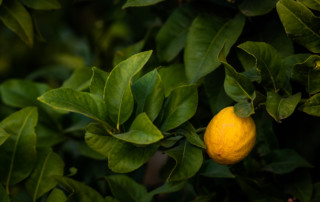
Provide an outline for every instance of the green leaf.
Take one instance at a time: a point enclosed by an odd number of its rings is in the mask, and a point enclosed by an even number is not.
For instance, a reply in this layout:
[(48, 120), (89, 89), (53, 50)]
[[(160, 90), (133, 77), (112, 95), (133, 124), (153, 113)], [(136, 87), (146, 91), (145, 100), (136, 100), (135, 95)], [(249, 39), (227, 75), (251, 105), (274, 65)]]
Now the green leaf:
[(183, 136), (173, 136), (175, 137), (170, 137), (165, 139), (160, 142), (160, 144), (161, 146), (166, 148), (170, 148), (176, 144), (179, 140), (183, 138)]
[(196, 130), (191, 123), (188, 122), (184, 124), (181, 129), (178, 130), (179, 133), (183, 134), (186, 138), (188, 142), (194, 145), (203, 149), (206, 149), (206, 146), (203, 141), (197, 133)]
[(139, 184), (132, 179), (125, 175), (114, 175), (110, 176), (107, 176), (106, 179), (108, 183), (112, 193), (114, 197), (120, 201), (133, 202), (143, 201), (141, 200), (147, 195), (147, 191), (145, 187), (143, 185)]
[(177, 127), (182, 124), (188, 120), (195, 114), (197, 107), (198, 103), (198, 99), (197, 86), (193, 85), (189, 85), (187, 86), (182, 86), (175, 89), (172, 92), (165, 102), (164, 109), (164, 117), (165, 117), (160, 128), (162, 132), (163, 131), (168, 131)]
[(10, 202), (10, 200), (9, 196), (6, 192), (2, 185), (0, 183), (0, 201), (3, 202)]
[(225, 70), (222, 68), (218, 68), (218, 69), (206, 76), (204, 80), (204, 85), (206, 93), (208, 97), (211, 111), (213, 115), (214, 115), (224, 108), (231, 105), (233, 101), (226, 93), (223, 86), (224, 84), (224, 79), (220, 79), (225, 77)]
[(218, 60), (218, 56), (224, 45), (225, 47), (225, 54), (228, 55), (230, 49), (237, 40), (241, 33), (245, 22), (245, 18), (242, 14), (238, 14), (232, 19), (228, 19), (215, 16), (203, 15), (198, 16), (193, 22), (189, 31), (187, 38), (185, 50), (184, 55), (184, 60), (186, 67), (186, 75), (190, 83), (195, 83), (202, 77), (208, 74), (216, 69), (220, 64)]
[(122, 6), (122, 10), (123, 9), (130, 7), (140, 7), (153, 5), (163, 1), (165, 0), (127, 0), (125, 4)]
[(139, 168), (151, 158), (157, 150), (159, 146), (160, 145), (154, 144), (153, 144), (143, 147), (138, 147), (133, 145), (133, 144), (120, 141), (118, 141), (112, 148), (109, 152), (108, 159), (108, 165), (110, 169), (114, 172), (121, 173), (126, 173), (131, 172)]
[(163, 82), (164, 88), (165, 97), (168, 97), (172, 91), (173, 90), (178, 87), (189, 84), (185, 75), (185, 70), (183, 65), (181, 64), (174, 64), (167, 67), (162, 67), (159, 71), (159, 73)]
[(4, 103), (9, 106), (23, 108), (23, 107), (32, 106), (41, 106), (39, 102), (37, 101), (37, 97), (41, 95), (50, 89), (46, 84), (41, 84), (26, 80), (11, 79), (2, 83), (0, 88), (1, 92), (1, 97)]
[(62, 159), (61, 159), (59, 155), (49, 150), (45, 150), (40, 152), (39, 153), (35, 167), (32, 174), (31, 175), (26, 182), (26, 188), (31, 195), (33, 196), (33, 200), (35, 201), (44, 194), (49, 191), (55, 187), (57, 183), (53, 177), (51, 176), (61, 176), (63, 175), (64, 167), (64, 163)]
[(79, 113), (91, 118), (99, 121), (103, 121), (107, 120), (106, 115), (106, 107), (102, 99), (97, 96), (86, 92), (82, 92), (76, 91), (72, 89), (66, 88), (60, 88), (58, 89), (54, 89), (47, 92), (38, 98), (42, 102), (56, 109), (73, 112)]
[(294, 95), (284, 98), (277, 94), (271, 91), (270, 90), (267, 94), (266, 107), (267, 111), (277, 122), (281, 122), (281, 120), (286, 118), (290, 116), (294, 111), (296, 107), (301, 99), (301, 93), (298, 93)]
[(219, 56), (219, 61), (224, 65), (226, 73), (226, 75), (224, 83), (224, 88), (227, 95), (235, 101), (238, 102), (242, 102), (250, 100), (250, 101), (254, 99), (254, 87), (250, 80), (244, 75), (240, 73), (237, 72), (231, 65), (227, 63), (226, 59), (223, 48)]
[(0, 152), (1, 156), (0, 161), (0, 179), (2, 183), (6, 184), (7, 193), (9, 190), (9, 186), (20, 182), (29, 176), (33, 168), (36, 161), (36, 140), (35, 127), (37, 123), (38, 117), (37, 108), (33, 107), (27, 107), (12, 114), (3, 120), (0, 124), (0, 128), (4, 129), (10, 135), (9, 137), (0, 148)]
[(158, 56), (160, 60), (165, 62), (169, 62), (175, 58), (184, 47), (185, 45), (187, 34), (192, 22), (196, 16), (197, 12), (191, 7), (187, 5), (183, 5), (175, 10), (169, 17), (165, 22), (159, 31), (156, 37), (156, 44)]
[(92, 76), (90, 84), (90, 93), (100, 96), (102, 98), (103, 98), (104, 92), (104, 87), (107, 79), (109, 75), (110, 74), (98, 68), (94, 67), (92, 69)]
[(176, 192), (184, 188), (186, 184), (186, 181), (180, 181), (178, 182), (166, 182), (161, 186), (155, 189), (148, 193), (148, 194), (151, 198), (156, 195), (159, 194), (164, 194)]
[(225, 165), (221, 165), (214, 162), (213, 160), (209, 159), (204, 162), (201, 168), (199, 173), (204, 176), (206, 177), (213, 178), (235, 178), (235, 177), (231, 172), (229, 169), (229, 167)]
[(23, 4), (24, 4), (29, 7), (33, 9), (39, 10), (43, 10), (60, 9), (61, 7), (61, 5), (59, 1), (57, 0), (21, 0)]
[(0, 128), (0, 146), (7, 140), (10, 135), (10, 134), (7, 133), (4, 129)]
[(286, 193), (296, 197), (299, 201), (304, 202), (310, 202), (311, 200), (313, 189), (312, 181), (310, 173), (305, 171), (300, 171), (302, 172), (294, 172), (292, 177), (288, 179), (287, 184), (286, 188), (285, 186)]
[(2, 4), (3, 0), (0, 0), (0, 6)]
[(298, 0), (298, 2), (299, 2), (310, 8), (314, 10), (320, 11), (320, 1), (318, 0)]
[(267, 157), (267, 164), (263, 169), (270, 172), (277, 174), (284, 174), (289, 173), (299, 167), (311, 167), (313, 166), (306, 161), (306, 160), (293, 150), (289, 149), (283, 149), (281, 150), (275, 150), (269, 153)]
[(118, 142), (118, 140), (111, 136), (107, 134), (106, 130), (99, 124), (97, 123), (90, 123), (86, 129), (85, 137), (85, 141), (90, 148), (97, 152), (106, 157), (108, 157), (109, 153), (114, 145)]
[(318, 183), (313, 184), (313, 194), (311, 202), (318, 202), (316, 201), (320, 200), (320, 182), (316, 182)]
[(305, 47), (310, 51), (314, 53), (320, 53), (320, 36), (319, 32), (320, 24), (320, 18), (315, 16), (310, 10), (301, 3), (296, 1), (290, 0), (280, 0), (277, 4), (276, 8), (281, 21), (289, 37), (290, 37), (296, 42), (301, 45)]
[(315, 116), (320, 116), (320, 93), (318, 93), (310, 98), (301, 106), (298, 109), (310, 115)]
[(97, 191), (83, 183), (79, 182), (67, 177), (54, 176), (54, 177), (60, 186), (64, 189), (70, 193), (66, 201), (71, 202), (86, 202), (91, 201), (100, 202), (104, 202), (104, 199)]
[(146, 38), (148, 37), (148, 33), (147, 36), (143, 39), (139, 41), (134, 44), (122, 49), (117, 51), (114, 56), (113, 61), (113, 65), (115, 66), (126, 59), (133, 55), (138, 53), (142, 51), (143, 47), (144, 47), (146, 42)]
[(162, 81), (160, 76), (157, 71), (158, 70), (154, 70), (139, 78), (132, 86), (132, 92), (137, 104), (136, 114), (140, 114), (140, 113), (144, 112), (147, 114), (151, 121), (154, 121), (158, 115), (162, 107), (162, 106), (164, 99), (164, 90)]
[(45, 124), (38, 123), (35, 130), (36, 130), (37, 138), (37, 147), (50, 147), (60, 143), (66, 140), (68, 137), (59, 130), (57, 128), (44, 125)]
[(314, 94), (320, 92), (320, 69), (319, 71), (320, 65), (320, 56), (316, 55), (312, 55), (309, 57), (304, 61), (300, 63), (295, 64), (293, 67), (291, 74), (291, 79), (295, 80), (305, 86), (308, 93), (310, 94)]
[(159, 130), (152, 122), (145, 113), (141, 113), (136, 117), (131, 126), (128, 132), (113, 135), (113, 137), (117, 138), (124, 141), (129, 142), (136, 144), (145, 145), (154, 143), (162, 139), (163, 137), (162, 133)]
[(130, 116), (133, 110), (134, 105), (133, 96), (131, 90), (131, 80), (134, 75), (138, 73), (147, 62), (151, 56), (152, 51), (147, 51), (136, 54), (132, 56), (128, 59), (118, 64), (111, 72), (106, 82), (104, 93), (104, 98), (106, 105), (109, 118), (117, 125), (118, 131), (120, 124), (124, 123)]
[(247, 102), (243, 101), (245, 102), (240, 102), (234, 105), (234, 111), (236, 115), (242, 118), (244, 118), (248, 117), (256, 112), (254, 110), (254, 106), (253, 102)]
[(89, 87), (92, 74), (92, 70), (89, 68), (80, 68), (75, 70), (69, 79), (65, 80), (62, 86), (62, 87), (66, 88), (70, 88), (75, 90), (77, 91), (81, 91), (85, 90)]
[(270, 45), (266, 43), (262, 42), (254, 42), (248, 41), (237, 46), (250, 55), (255, 58), (256, 64), (256, 69), (260, 72), (262, 80), (261, 84), (266, 88), (273, 88), (277, 92), (282, 88), (287, 76), (285, 67), (282, 60), (279, 55), (276, 49)]
[(46, 202), (64, 202), (68, 199), (67, 198), (64, 193), (61, 189), (56, 188), (52, 190), (47, 199)]
[(1, 5), (0, 10), (0, 18), (5, 25), (7, 27), (14, 32), (29, 46), (33, 46), (34, 36), (32, 19), (29, 13), (24, 7), (18, 0), (9, 0), (11, 1), (6, 1)]
[(201, 167), (203, 160), (202, 150), (198, 148), (193, 146), (186, 141), (185, 141), (178, 145), (178, 146), (164, 152), (167, 154), (171, 157), (177, 162), (169, 175), (167, 180), (170, 181), (179, 181), (187, 179), (195, 175)]
[(270, 0), (266, 1), (262, 0), (244, 0), (239, 4), (239, 8), (242, 13), (247, 16), (255, 16), (264, 15), (270, 12), (275, 7), (278, 0)]
[(105, 198), (105, 202), (119, 202), (119, 200), (110, 196), (108, 196)]

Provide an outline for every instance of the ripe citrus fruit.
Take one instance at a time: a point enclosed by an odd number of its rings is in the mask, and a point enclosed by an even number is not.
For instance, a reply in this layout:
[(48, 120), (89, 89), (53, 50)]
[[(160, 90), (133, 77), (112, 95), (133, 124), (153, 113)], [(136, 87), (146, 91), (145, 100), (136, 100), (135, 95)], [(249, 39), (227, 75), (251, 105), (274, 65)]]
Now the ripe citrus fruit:
[(249, 153), (252, 149), (255, 143), (256, 139), (256, 127), (254, 121), (251, 117), (243, 118), (238, 117), (234, 112), (234, 107), (226, 107), (213, 117), (206, 129), (204, 137), (204, 141), (206, 145), (208, 154), (216, 163), (223, 164), (233, 164), (238, 162), (245, 158)]

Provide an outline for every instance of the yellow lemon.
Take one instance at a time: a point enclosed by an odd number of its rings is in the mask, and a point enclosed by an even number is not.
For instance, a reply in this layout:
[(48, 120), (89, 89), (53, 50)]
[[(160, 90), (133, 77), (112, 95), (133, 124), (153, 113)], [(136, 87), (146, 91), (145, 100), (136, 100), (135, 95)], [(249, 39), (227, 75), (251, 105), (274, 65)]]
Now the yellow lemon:
[(233, 164), (238, 162), (245, 158), (250, 152), (254, 146), (256, 139), (256, 127), (254, 121), (251, 117), (243, 118), (238, 117), (234, 112), (234, 107), (226, 107), (213, 117), (206, 129), (204, 136), (204, 141), (206, 145), (208, 154), (216, 163), (223, 164)]

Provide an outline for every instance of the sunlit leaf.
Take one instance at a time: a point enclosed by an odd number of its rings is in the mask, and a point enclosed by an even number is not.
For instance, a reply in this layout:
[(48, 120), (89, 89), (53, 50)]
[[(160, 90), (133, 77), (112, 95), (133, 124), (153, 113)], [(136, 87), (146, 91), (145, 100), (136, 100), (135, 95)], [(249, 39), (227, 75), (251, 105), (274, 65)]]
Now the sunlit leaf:
[(320, 116), (320, 93), (318, 93), (310, 98), (302, 105), (298, 108), (300, 110), (310, 115), (316, 116)]
[(199, 79), (208, 74), (217, 68), (220, 64), (218, 56), (224, 45), (225, 48), (225, 53), (227, 56), (232, 46), (237, 40), (241, 33), (245, 22), (245, 17), (241, 14), (237, 14), (233, 19), (222, 18), (217, 16), (203, 15), (198, 16), (193, 22), (189, 31), (187, 38), (185, 50), (184, 55), (184, 60), (186, 67), (186, 75), (190, 83), (196, 83)]
[(154, 70), (139, 78), (132, 86), (132, 92), (134, 97), (137, 102), (137, 105), (136, 114), (140, 114), (140, 113), (144, 112), (147, 114), (151, 121), (154, 121), (158, 115), (162, 107), (162, 106), (164, 99), (164, 92), (163, 83), (160, 76), (157, 71), (158, 70)]
[(33, 107), (27, 107), (12, 114), (3, 120), (0, 124), (0, 128), (4, 129), (10, 135), (6, 141), (1, 145), (0, 150), (1, 157), (0, 160), (0, 179), (3, 184), (6, 184), (7, 190), (9, 186), (20, 182), (29, 176), (34, 166), (36, 159), (37, 152), (36, 151), (36, 140), (35, 127), (37, 123), (38, 117), (37, 108)]
[(106, 82), (106, 85), (104, 91), (104, 98), (109, 118), (115, 123), (118, 130), (120, 125), (120, 124), (124, 123), (130, 116), (133, 110), (134, 104), (133, 96), (131, 90), (131, 80), (134, 75), (138, 73), (147, 62), (151, 56), (152, 51), (147, 51), (145, 52), (139, 53), (132, 56), (126, 60), (118, 64), (111, 72)]
[(79, 91), (81, 91), (85, 90), (89, 87), (90, 83), (91, 76), (92, 74), (92, 70), (89, 68), (79, 68), (74, 71), (70, 78), (65, 81), (64, 82), (62, 86), (62, 87), (69, 88)]
[(120, 139), (124, 141), (129, 142), (136, 144), (145, 145), (154, 143), (162, 139), (163, 137), (162, 133), (159, 130), (152, 122), (145, 113), (141, 113), (136, 117), (131, 126), (128, 132), (113, 135), (113, 137)]
[(151, 158), (157, 150), (159, 146), (160, 145), (154, 144), (153, 144), (143, 147), (138, 147), (130, 143), (122, 142), (123, 141), (118, 141), (112, 148), (109, 152), (108, 159), (108, 165), (111, 170), (118, 173), (125, 173), (133, 171), (139, 168)]
[(17, 0), (9, 0), (11, 1), (6, 1), (1, 5), (0, 10), (0, 18), (3, 23), (11, 30), (17, 34), (28, 46), (33, 46), (34, 37), (33, 26), (32, 18), (26, 8)]
[(67, 198), (64, 193), (61, 189), (56, 188), (52, 190), (47, 199), (46, 202), (64, 202), (68, 199)]
[(305, 47), (310, 51), (314, 53), (320, 53), (320, 36), (319, 32), (320, 24), (320, 18), (315, 16), (312, 12), (299, 1), (287, 0), (280, 0), (277, 4), (277, 11), (281, 21), (285, 29), (287, 34), (296, 42)]
[(107, 78), (109, 75), (110, 74), (98, 68), (94, 67), (92, 69), (92, 76), (90, 84), (90, 93), (100, 96), (102, 99), (104, 94), (104, 89)]
[(117, 51), (114, 56), (113, 61), (113, 65), (115, 66), (121, 62), (122, 61), (128, 58), (133, 55), (138, 53), (141, 52), (145, 44), (146, 40), (146, 38), (143, 39), (137, 42), (136, 43), (122, 49)]
[(320, 1), (318, 0), (299, 0), (297, 1), (302, 3), (308, 7), (314, 10), (320, 11)]
[(188, 142), (194, 145), (203, 149), (206, 149), (206, 146), (203, 141), (197, 133), (196, 129), (195, 129), (191, 123), (187, 122), (178, 130), (178, 133), (182, 133), (186, 138)]
[(167, 131), (177, 127), (182, 124), (188, 120), (195, 114), (197, 107), (198, 102), (198, 98), (197, 87), (194, 85), (189, 85), (187, 86), (182, 86), (175, 89), (172, 92), (165, 102), (164, 109), (164, 117), (165, 117), (160, 128), (162, 132), (163, 131)]

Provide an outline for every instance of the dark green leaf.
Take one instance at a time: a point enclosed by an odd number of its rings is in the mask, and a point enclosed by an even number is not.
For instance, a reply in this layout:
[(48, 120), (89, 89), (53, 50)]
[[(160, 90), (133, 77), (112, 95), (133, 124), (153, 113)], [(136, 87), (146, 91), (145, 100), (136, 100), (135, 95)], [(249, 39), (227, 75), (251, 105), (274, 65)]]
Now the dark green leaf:
[(276, 49), (270, 45), (266, 43), (262, 42), (253, 42), (250, 41), (243, 43), (238, 46), (240, 48), (250, 55), (255, 58), (256, 62), (256, 69), (260, 72), (262, 80), (261, 84), (266, 88), (273, 88), (277, 92), (282, 88), (287, 76), (285, 67), (282, 60), (279, 55)]
[(186, 75), (190, 83), (195, 83), (202, 77), (208, 74), (217, 68), (220, 64), (218, 56), (224, 45), (225, 47), (225, 55), (228, 55), (230, 49), (237, 40), (241, 33), (245, 22), (245, 18), (242, 14), (238, 14), (232, 19), (221, 18), (216, 16), (202, 15), (198, 16), (193, 22), (187, 37), (186, 45), (184, 55), (184, 59), (186, 67)]
[(212, 114), (214, 115), (224, 108), (231, 105), (233, 101), (226, 93), (223, 86), (224, 84), (224, 79), (220, 79), (225, 77), (225, 72), (223, 68), (218, 68), (218, 69), (206, 76), (204, 80), (204, 86), (208, 97), (211, 110)]
[(151, 158), (157, 150), (159, 146), (160, 145), (154, 144), (143, 147), (138, 147), (133, 145), (133, 144), (120, 141), (118, 141), (112, 148), (109, 152), (108, 159), (108, 165), (111, 170), (118, 173), (125, 173), (133, 171), (139, 168)]
[(255, 16), (267, 14), (269, 12), (275, 7), (278, 0), (270, 0), (266, 1), (262, 0), (243, 0), (240, 5), (239, 3), (239, 8), (242, 13), (247, 16)]
[(90, 86), (90, 93), (95, 94), (103, 98), (104, 93), (104, 89), (107, 78), (109, 75), (110, 74), (102, 70), (95, 67), (93, 67), (92, 70), (93, 74), (92, 75)]
[(295, 64), (293, 67), (291, 74), (292, 79), (297, 81), (306, 87), (307, 92), (310, 94), (314, 94), (320, 92), (320, 69), (319, 71), (320, 65), (320, 56), (316, 55), (312, 55), (309, 57), (304, 61), (300, 63)]
[(270, 153), (267, 157), (267, 164), (263, 169), (270, 172), (277, 174), (284, 174), (289, 173), (295, 169), (299, 167), (311, 167), (313, 166), (306, 161), (306, 160), (293, 150), (289, 149), (284, 149), (280, 150), (275, 150)]
[(139, 184), (132, 179), (125, 175), (113, 175), (111, 176), (107, 176), (106, 179), (108, 183), (112, 193), (115, 198), (121, 201), (132, 202), (138, 202), (142, 200), (147, 194), (147, 190), (146, 189), (143, 185)]
[(180, 128), (179, 133), (182, 133), (186, 138), (188, 142), (194, 145), (203, 149), (206, 149), (206, 146), (203, 141), (197, 133), (195, 129), (191, 123), (187, 122), (187, 123), (183, 125), (181, 129)]
[(79, 113), (91, 118), (99, 121), (103, 121), (107, 119), (106, 116), (106, 107), (102, 99), (95, 95), (85, 92), (79, 92), (72, 89), (66, 88), (61, 88), (57, 89), (54, 89), (47, 92), (38, 98), (38, 100), (56, 109), (73, 112)]
[(117, 125), (117, 129), (119, 130), (119, 126), (127, 120), (130, 116), (133, 110), (134, 104), (133, 96), (131, 90), (131, 80), (134, 75), (138, 73), (147, 62), (151, 56), (152, 51), (147, 51), (136, 54), (132, 56), (128, 59), (118, 64), (111, 72), (106, 82), (105, 90), (104, 94), (104, 98), (106, 105), (109, 118)]
[(226, 60), (226, 56), (224, 54), (224, 50), (223, 48), (219, 56), (219, 60), (224, 66), (226, 71), (226, 75), (224, 83), (224, 88), (227, 95), (235, 101), (238, 102), (250, 101), (254, 100), (254, 96), (255, 90), (253, 85), (249, 79), (244, 75), (240, 73), (237, 72), (232, 66), (228, 64)]
[(2, 185), (0, 183), (0, 201), (3, 202), (10, 202), (9, 194), (8, 196), (6, 192), (6, 191)]
[(278, 122), (288, 117), (293, 113), (301, 98), (301, 93), (298, 93), (294, 95), (284, 98), (277, 94), (272, 91), (267, 92), (266, 108), (268, 113)]
[(170, 148), (176, 144), (179, 140), (183, 138), (183, 136), (173, 136), (175, 137), (170, 137), (165, 139), (160, 142), (160, 144), (161, 146), (166, 148)]
[(320, 36), (319, 32), (320, 24), (320, 18), (315, 16), (310, 10), (301, 3), (296, 1), (290, 0), (280, 0), (277, 4), (277, 11), (281, 21), (289, 37), (290, 37), (295, 41), (309, 50), (314, 53), (320, 53)]
[(120, 50), (115, 53), (113, 60), (113, 65), (115, 66), (121, 62), (122, 61), (128, 58), (133, 55), (138, 53), (141, 52), (145, 44), (146, 40), (146, 38), (143, 39), (134, 44)]
[(235, 178), (235, 177), (231, 172), (228, 167), (229, 166), (223, 165), (221, 165), (214, 162), (214, 161), (210, 159), (208, 160), (207, 160), (203, 163), (202, 168), (201, 168), (199, 173), (204, 176), (206, 177), (213, 178)]
[(23, 108), (23, 107), (32, 106), (40, 106), (38, 100), (37, 102), (37, 97), (49, 90), (49, 88), (47, 85), (33, 82), (32, 81), (24, 80), (11, 79), (6, 81), (1, 84), (1, 95), (3, 102), (9, 106)]
[(215, 191), (214, 193), (206, 194), (202, 194), (198, 195), (191, 201), (189, 202), (209, 202), (214, 201), (214, 196), (216, 195)]
[(32, 174), (31, 175), (26, 182), (26, 188), (35, 201), (44, 194), (49, 191), (55, 187), (57, 183), (54, 178), (52, 178), (53, 174), (55, 176), (61, 176), (63, 175), (64, 167), (64, 163), (60, 156), (55, 153), (47, 150), (39, 152), (39, 153), (35, 167)]
[(35, 130), (36, 130), (37, 138), (37, 147), (50, 147), (62, 142), (67, 139), (67, 136), (60, 131), (55, 128), (52, 128), (43, 124), (39, 123), (38, 123)]
[(185, 186), (186, 182), (187, 181), (182, 181), (178, 182), (166, 182), (161, 186), (155, 189), (148, 193), (148, 195), (150, 195), (152, 197), (158, 194), (160, 194), (171, 193), (176, 192), (180, 190)]
[(302, 202), (310, 202), (312, 196), (313, 188), (312, 181), (310, 173), (306, 172), (307, 171), (303, 171), (301, 172), (294, 172), (293, 176), (287, 181), (286, 192), (287, 193), (293, 196)]
[(36, 140), (35, 127), (37, 123), (38, 117), (37, 108), (33, 107), (28, 107), (12, 114), (3, 120), (0, 124), (0, 128), (4, 129), (10, 135), (9, 137), (0, 148), (0, 152), (1, 156), (0, 161), (0, 179), (2, 183), (6, 184), (7, 190), (9, 186), (20, 182), (29, 176), (34, 166), (36, 159)]
[(308, 7), (314, 10), (320, 11), (320, 1), (318, 0), (299, 0), (297, 1), (302, 3)]
[(190, 85), (186, 86), (182, 86), (175, 89), (172, 92), (165, 102), (164, 111), (164, 120), (160, 128), (162, 132), (163, 131), (167, 131), (175, 128), (182, 124), (188, 120), (195, 114), (197, 107), (198, 103), (198, 99), (197, 86), (193, 85)]
[(61, 189), (56, 188), (54, 189), (53, 189), (51, 193), (49, 195), (46, 201), (47, 202), (64, 202), (68, 199), (67, 198), (64, 193)]
[(100, 202), (104, 202), (104, 199), (97, 191), (83, 183), (79, 182), (67, 177), (54, 176), (54, 177), (60, 186), (64, 189), (70, 193), (66, 201), (71, 202), (86, 202), (91, 201)]
[(157, 71), (158, 70), (154, 70), (139, 78), (132, 86), (132, 92), (135, 99), (137, 103), (137, 106), (136, 113), (139, 114), (143, 112), (147, 114), (151, 121), (154, 121), (158, 115), (162, 107), (162, 106), (164, 99), (164, 90), (162, 81), (160, 76)]
[(254, 112), (254, 107), (253, 102), (240, 102), (234, 105), (234, 111), (236, 115), (242, 118), (244, 118), (248, 117), (256, 112)]
[(0, 146), (7, 140), (10, 135), (10, 134), (7, 133), (4, 129), (0, 128)]
[(318, 93), (310, 98), (301, 106), (298, 109), (310, 115), (316, 116), (320, 116), (320, 93)]
[(141, 113), (136, 117), (131, 126), (128, 132), (113, 135), (113, 137), (120, 139), (124, 141), (129, 142), (136, 144), (145, 145), (154, 143), (162, 139), (163, 137), (162, 133), (159, 130), (152, 122), (145, 113)]
[(11, 1), (6, 1), (1, 5), (0, 10), (0, 18), (5, 25), (11, 30), (17, 34), (28, 46), (33, 46), (34, 36), (32, 19), (29, 13), (24, 7), (18, 0), (9, 0)]
[(318, 182), (314, 184), (313, 185), (313, 194), (311, 202), (316, 202), (320, 200), (320, 183)]
[(74, 71), (70, 78), (65, 81), (64, 82), (62, 86), (62, 87), (69, 88), (73, 89), (77, 91), (82, 91), (87, 89), (90, 85), (90, 81), (92, 74), (92, 70), (89, 68), (79, 68)]
[(169, 62), (174, 59), (185, 46), (186, 37), (190, 26), (197, 13), (192, 7), (185, 5), (176, 9), (170, 16), (161, 28), (156, 38), (157, 52), (160, 60), (165, 62)]
[(161, 68), (159, 71), (159, 73), (163, 82), (164, 88), (165, 97), (168, 97), (172, 91), (173, 90), (178, 87), (184, 85), (188, 84), (187, 78), (186, 78), (185, 74), (185, 70), (183, 65), (181, 64), (173, 64), (173, 65), (166, 67)]
[(110, 196), (108, 196), (105, 198), (105, 202), (121, 202), (119, 200)]
[(156, 4), (165, 0), (127, 0), (127, 2), (123, 5), (122, 9), (124, 9), (130, 7), (137, 7), (148, 6)]
[(193, 146), (186, 141), (185, 141), (178, 145), (178, 146), (164, 152), (174, 159), (176, 163), (174, 167), (169, 175), (167, 180), (170, 181), (179, 181), (187, 179), (195, 175), (201, 167), (203, 160), (202, 150), (198, 148)]
[(23, 4), (24, 4), (29, 7), (33, 9), (39, 10), (43, 10), (60, 9), (61, 7), (61, 6), (58, 0), (21, 0)]
[(117, 142), (118, 140), (109, 135), (106, 131), (100, 124), (96, 123), (90, 123), (86, 129), (85, 140), (85, 141), (90, 148), (106, 157), (108, 157), (109, 153), (112, 148)]

